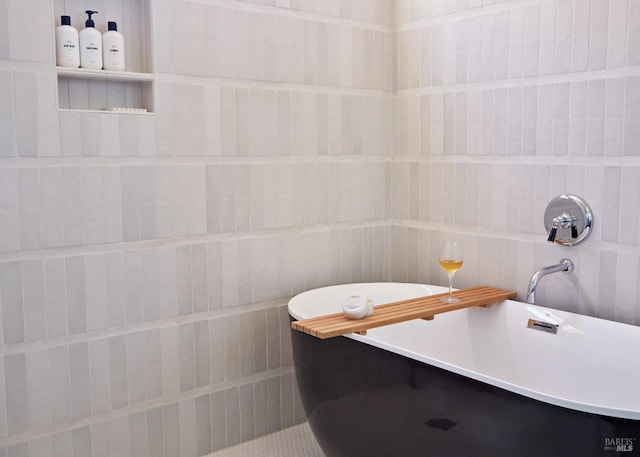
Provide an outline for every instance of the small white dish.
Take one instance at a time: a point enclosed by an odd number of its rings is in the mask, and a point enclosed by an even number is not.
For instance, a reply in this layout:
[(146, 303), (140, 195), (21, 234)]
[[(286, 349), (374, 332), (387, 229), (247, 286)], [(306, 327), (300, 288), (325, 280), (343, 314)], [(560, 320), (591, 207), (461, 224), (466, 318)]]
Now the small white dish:
[(342, 308), (344, 313), (347, 318), (357, 320), (373, 314), (373, 301), (364, 297), (361, 293), (351, 293), (343, 299)]

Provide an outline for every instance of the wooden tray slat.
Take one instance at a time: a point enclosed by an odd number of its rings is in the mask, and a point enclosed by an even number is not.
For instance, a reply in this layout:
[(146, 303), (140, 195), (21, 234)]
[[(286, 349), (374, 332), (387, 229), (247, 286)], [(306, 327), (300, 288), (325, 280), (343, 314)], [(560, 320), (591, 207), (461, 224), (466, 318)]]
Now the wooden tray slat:
[(373, 315), (359, 320), (347, 319), (343, 313), (331, 314), (292, 322), (292, 328), (322, 339), (329, 338), (350, 333), (363, 333), (370, 329), (382, 326), (420, 318), (430, 320), (437, 314), (475, 306), (487, 306), (493, 303), (516, 297), (516, 292), (483, 286), (455, 291), (452, 295), (462, 301), (452, 304), (439, 302), (447, 293), (422, 297), (375, 306)]

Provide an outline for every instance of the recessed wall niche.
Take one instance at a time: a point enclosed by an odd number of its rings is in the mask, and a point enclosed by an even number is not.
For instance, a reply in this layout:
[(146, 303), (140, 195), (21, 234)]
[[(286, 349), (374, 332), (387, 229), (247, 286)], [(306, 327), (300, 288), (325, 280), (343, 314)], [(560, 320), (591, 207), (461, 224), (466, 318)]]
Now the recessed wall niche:
[(118, 25), (118, 31), (124, 36), (125, 48), (125, 71), (92, 70), (80, 68), (56, 67), (58, 91), (58, 109), (63, 110), (83, 111), (144, 112), (155, 112), (155, 77), (153, 72), (152, 17), (151, 0), (100, 0), (88, 2), (83, 0), (54, 0), (53, 5), (54, 16), (51, 27), (59, 27), (62, 14), (71, 16), (71, 25), (79, 31), (85, 27), (86, 15), (84, 10), (91, 9), (97, 11), (93, 18), (97, 30), (103, 33), (107, 30), (107, 21), (115, 21)]

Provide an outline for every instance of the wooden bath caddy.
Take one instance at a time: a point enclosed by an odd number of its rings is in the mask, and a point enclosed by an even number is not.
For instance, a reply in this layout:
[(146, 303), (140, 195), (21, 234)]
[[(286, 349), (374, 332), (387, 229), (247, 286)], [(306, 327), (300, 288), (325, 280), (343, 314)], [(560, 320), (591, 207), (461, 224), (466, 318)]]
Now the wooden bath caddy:
[(459, 303), (442, 303), (439, 299), (449, 294), (447, 293), (433, 295), (375, 306), (373, 315), (357, 320), (349, 319), (342, 313), (321, 316), (292, 322), (291, 327), (296, 330), (306, 333), (321, 339), (325, 339), (350, 333), (364, 334), (369, 329), (419, 318), (431, 320), (438, 314), (474, 306), (486, 307), (491, 304), (515, 297), (517, 292), (483, 286), (455, 291), (452, 296), (461, 300)]

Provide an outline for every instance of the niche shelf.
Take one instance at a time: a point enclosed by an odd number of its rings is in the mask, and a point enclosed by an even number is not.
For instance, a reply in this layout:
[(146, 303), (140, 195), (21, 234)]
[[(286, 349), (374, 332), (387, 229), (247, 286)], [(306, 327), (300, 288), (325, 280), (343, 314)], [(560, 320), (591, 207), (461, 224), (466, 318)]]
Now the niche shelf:
[[(153, 73), (152, 48), (151, 0), (105, 0), (94, 17), (97, 30), (104, 34), (107, 21), (116, 21), (125, 41), (125, 71), (96, 70), (79, 68), (56, 67), (58, 107), (61, 111), (131, 113), (153, 113), (155, 109), (155, 77)], [(53, 27), (60, 25), (60, 15), (69, 15), (73, 26), (80, 31), (84, 26), (86, 17), (84, 4), (75, 2), (73, 7), (63, 0), (54, 0), (54, 14)]]

